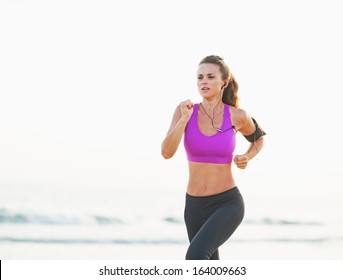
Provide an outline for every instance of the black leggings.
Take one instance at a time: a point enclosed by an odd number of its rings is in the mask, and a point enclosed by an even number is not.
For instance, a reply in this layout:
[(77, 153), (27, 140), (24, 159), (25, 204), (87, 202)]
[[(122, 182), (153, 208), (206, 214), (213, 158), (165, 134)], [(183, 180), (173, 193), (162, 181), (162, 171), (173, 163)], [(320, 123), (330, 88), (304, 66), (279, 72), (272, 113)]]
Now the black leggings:
[(244, 215), (244, 201), (237, 187), (235, 187), (224, 192), (218, 194), (207, 196), (192, 196), (186, 193), (186, 202), (184, 215), (188, 236), (190, 243), (186, 256), (186, 260), (218, 260), (219, 258), (218, 248), (230, 237), (240, 224)]

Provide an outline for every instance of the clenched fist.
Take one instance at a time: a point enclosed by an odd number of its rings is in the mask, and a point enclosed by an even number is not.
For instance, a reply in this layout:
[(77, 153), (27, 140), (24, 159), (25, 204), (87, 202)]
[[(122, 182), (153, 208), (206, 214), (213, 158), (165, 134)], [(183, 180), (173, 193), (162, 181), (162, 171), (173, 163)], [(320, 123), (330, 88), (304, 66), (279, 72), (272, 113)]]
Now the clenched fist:
[(188, 121), (190, 118), (193, 112), (193, 109), (194, 105), (189, 99), (180, 103), (181, 117), (182, 118), (186, 119)]
[(237, 167), (241, 169), (245, 169), (247, 166), (250, 159), (248, 156), (249, 155), (236, 155), (233, 160)]

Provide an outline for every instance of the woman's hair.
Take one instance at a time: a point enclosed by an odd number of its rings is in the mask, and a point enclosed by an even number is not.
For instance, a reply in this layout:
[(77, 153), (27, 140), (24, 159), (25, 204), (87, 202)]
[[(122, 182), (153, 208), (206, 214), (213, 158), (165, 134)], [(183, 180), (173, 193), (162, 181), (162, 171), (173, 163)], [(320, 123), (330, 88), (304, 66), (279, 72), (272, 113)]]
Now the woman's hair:
[(214, 64), (219, 66), (221, 74), (222, 74), (222, 80), (224, 80), (228, 79), (229, 83), (224, 89), (222, 99), (223, 102), (227, 104), (235, 107), (239, 107), (238, 104), (238, 92), (239, 86), (229, 68), (225, 63), (223, 58), (215, 55), (211, 55), (202, 59), (199, 65), (206, 63)]

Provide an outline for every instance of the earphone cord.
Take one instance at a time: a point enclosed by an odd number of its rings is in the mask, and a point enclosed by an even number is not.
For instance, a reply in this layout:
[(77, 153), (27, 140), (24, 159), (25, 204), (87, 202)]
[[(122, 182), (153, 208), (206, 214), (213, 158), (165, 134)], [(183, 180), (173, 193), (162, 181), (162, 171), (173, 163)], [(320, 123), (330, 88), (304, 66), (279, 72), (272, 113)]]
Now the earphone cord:
[(211, 119), (211, 123), (214, 129), (219, 132), (225, 132), (229, 130), (234, 128), (234, 126), (231, 127), (231, 128), (224, 130), (222, 130), (222, 129), (215, 126), (214, 123), (214, 115), (216, 107), (219, 105), (220, 101), (219, 101), (213, 109), (213, 118), (209, 115), (203, 106), (202, 103), (200, 103), (201, 107), (202, 107), (206, 115)]

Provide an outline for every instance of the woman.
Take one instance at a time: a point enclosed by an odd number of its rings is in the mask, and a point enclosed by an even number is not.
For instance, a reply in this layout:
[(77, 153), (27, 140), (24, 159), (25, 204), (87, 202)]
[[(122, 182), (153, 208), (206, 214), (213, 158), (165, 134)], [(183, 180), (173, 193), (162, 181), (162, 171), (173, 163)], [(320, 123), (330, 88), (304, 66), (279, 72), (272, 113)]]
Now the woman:
[[(203, 259), (219, 259), (218, 249), (233, 233), (242, 221), (244, 214), (244, 202), (232, 175), (232, 161), (238, 168), (245, 169), (250, 161), (263, 148), (265, 134), (254, 119), (249, 116), (243, 109), (238, 108), (238, 85), (230, 70), (221, 57), (212, 55), (206, 57), (200, 62), (197, 73), (197, 82), (198, 90), (202, 98), (202, 103), (194, 104), (189, 100), (180, 103), (175, 110), (170, 127), (162, 144), (162, 154), (164, 158), (169, 159), (174, 155), (183, 137), (188, 160), (189, 172), (189, 178), (186, 195), (186, 202), (184, 216), (190, 243), (186, 256), (188, 260)], [(239, 130), (251, 144), (245, 154), (233, 156), (235, 145), (235, 135)]]

